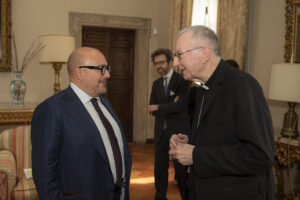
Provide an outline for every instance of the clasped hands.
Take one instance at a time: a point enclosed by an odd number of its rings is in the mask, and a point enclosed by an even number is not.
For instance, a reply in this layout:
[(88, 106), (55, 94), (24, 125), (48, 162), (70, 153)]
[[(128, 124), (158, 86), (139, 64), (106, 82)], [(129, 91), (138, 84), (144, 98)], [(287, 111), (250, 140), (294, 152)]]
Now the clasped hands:
[(196, 146), (188, 144), (188, 136), (180, 133), (178, 134), (173, 134), (170, 139), (170, 147), (169, 154), (173, 156), (173, 158), (177, 159), (182, 165), (192, 165), (193, 163), (193, 151), (195, 147)]

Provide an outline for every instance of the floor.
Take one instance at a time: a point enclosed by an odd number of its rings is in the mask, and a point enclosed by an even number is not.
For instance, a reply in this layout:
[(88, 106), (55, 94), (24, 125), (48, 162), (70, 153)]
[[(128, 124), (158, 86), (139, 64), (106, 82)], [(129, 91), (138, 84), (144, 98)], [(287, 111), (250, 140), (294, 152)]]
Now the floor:
[[(130, 199), (135, 200), (154, 200), (155, 189), (154, 184), (154, 144), (144, 144), (142, 145), (129, 145), (131, 153), (132, 159), (132, 168), (130, 186)], [(169, 183), (167, 196), (168, 200), (181, 200), (180, 196), (179, 191), (177, 187), (174, 182), (174, 169), (171, 161), (170, 160), (169, 177)]]

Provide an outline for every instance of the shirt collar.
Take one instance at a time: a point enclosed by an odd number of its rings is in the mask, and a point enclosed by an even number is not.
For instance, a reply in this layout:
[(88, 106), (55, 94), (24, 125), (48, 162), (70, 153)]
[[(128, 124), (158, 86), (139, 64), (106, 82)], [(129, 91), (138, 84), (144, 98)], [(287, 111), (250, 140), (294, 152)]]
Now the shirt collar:
[(174, 70), (173, 69), (172, 67), (171, 69), (168, 73), (167, 75), (163, 76), (164, 78), (167, 77), (169, 81), (169, 79), (170, 79), (172, 75)]
[[(95, 98), (93, 97), (92, 97), (85, 92), (81, 89), (75, 84), (71, 82), (70, 85), (70, 86), (78, 97), (79, 97), (80, 101), (84, 104), (85, 104), (91, 100), (93, 98)], [(98, 101), (99, 99), (99, 97), (98, 97), (94, 97), (97, 98)]]

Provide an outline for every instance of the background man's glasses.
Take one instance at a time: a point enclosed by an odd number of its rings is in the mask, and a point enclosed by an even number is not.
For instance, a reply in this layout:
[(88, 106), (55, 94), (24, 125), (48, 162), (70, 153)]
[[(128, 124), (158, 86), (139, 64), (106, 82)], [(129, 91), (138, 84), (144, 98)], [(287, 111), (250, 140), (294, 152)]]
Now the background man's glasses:
[(192, 48), (194, 49), (187, 50), (183, 52), (178, 52), (174, 53), (174, 57), (176, 57), (180, 60), (181, 60), (181, 56), (186, 53), (189, 52), (199, 49), (203, 48), (201, 45), (200, 47)]
[(157, 66), (160, 65), (160, 66), (164, 64), (165, 62), (169, 62), (167, 61), (160, 61), (156, 62), (153, 62), (153, 66)]
[(107, 70), (110, 74), (111, 70), (111, 66), (105, 65), (102, 65), (98, 66), (79, 66), (79, 68), (84, 68), (91, 69), (100, 70), (102, 75), (106, 75), (105, 74)]

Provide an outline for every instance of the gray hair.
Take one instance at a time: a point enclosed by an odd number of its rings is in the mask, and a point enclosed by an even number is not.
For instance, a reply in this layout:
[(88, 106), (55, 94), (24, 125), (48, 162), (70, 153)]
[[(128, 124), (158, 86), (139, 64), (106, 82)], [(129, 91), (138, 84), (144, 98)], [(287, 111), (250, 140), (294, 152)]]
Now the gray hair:
[(213, 51), (218, 57), (221, 57), (220, 49), (220, 45), (219, 40), (217, 36), (214, 31), (207, 27), (202, 25), (196, 25), (198, 26), (193, 26), (182, 29), (178, 34), (178, 38), (179, 37), (184, 34), (184, 33), (189, 31), (193, 31), (193, 33), (192, 38), (195, 40), (202, 40), (206, 41)]

